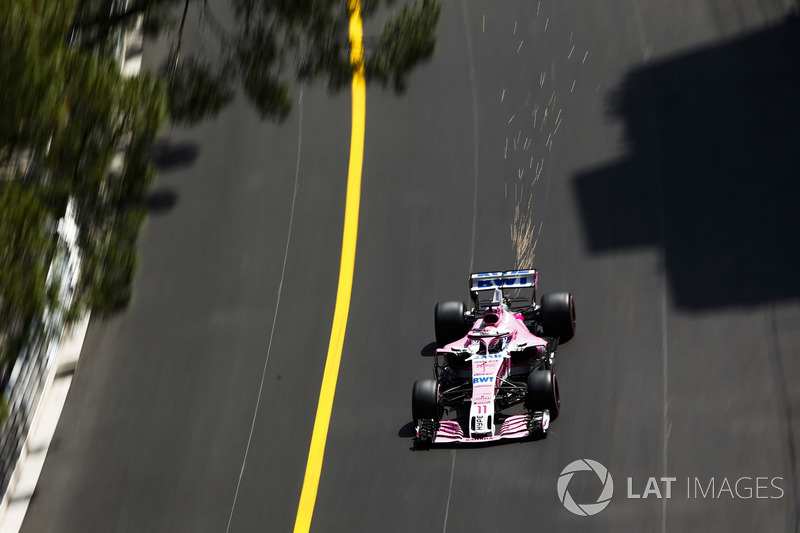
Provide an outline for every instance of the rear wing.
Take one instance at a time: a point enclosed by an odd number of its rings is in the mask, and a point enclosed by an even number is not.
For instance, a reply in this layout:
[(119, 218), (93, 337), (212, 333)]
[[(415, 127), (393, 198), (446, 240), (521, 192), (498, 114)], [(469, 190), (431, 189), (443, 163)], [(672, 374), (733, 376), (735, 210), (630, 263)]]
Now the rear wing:
[[(536, 294), (538, 283), (538, 272), (536, 269), (518, 270), (500, 272), (472, 273), (469, 278), (470, 292), (474, 306), (474, 310), (478, 312), (491, 306), (496, 297), (493, 292), (499, 289), (504, 300), (512, 310), (525, 309), (535, 304)], [(487, 291), (492, 291), (492, 295), (487, 295)]]
[(522, 270), (499, 272), (474, 273), (469, 276), (470, 291), (476, 291), (493, 290), (496, 288), (506, 289), (513, 288), (531, 288), (536, 289), (538, 282), (538, 272), (535, 268), (528, 270)]

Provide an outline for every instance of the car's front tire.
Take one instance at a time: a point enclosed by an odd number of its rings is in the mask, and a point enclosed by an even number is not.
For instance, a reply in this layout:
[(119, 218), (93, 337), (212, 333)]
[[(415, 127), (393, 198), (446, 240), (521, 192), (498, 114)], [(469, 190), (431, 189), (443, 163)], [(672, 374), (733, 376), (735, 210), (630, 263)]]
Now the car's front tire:
[(438, 395), (438, 385), (436, 380), (432, 379), (422, 379), (415, 381), (412, 392), (412, 416), (415, 423), (421, 419), (438, 421), (440, 417), (440, 409)]
[(551, 420), (555, 420), (558, 416), (560, 411), (560, 396), (556, 377), (552, 370), (538, 370), (530, 373), (527, 379), (527, 391), (526, 406), (528, 410), (532, 411), (549, 410)]

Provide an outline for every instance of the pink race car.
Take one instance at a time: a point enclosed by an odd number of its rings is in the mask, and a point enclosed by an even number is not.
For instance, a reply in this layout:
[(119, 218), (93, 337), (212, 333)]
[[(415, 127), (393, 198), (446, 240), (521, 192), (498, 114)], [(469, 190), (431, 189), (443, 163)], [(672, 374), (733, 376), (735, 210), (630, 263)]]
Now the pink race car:
[(473, 309), (469, 312), (463, 302), (439, 302), (435, 308), (435, 330), (438, 347), (435, 354), (434, 379), (420, 379), (413, 384), (412, 410), (418, 444), (489, 442), (502, 439), (545, 438), (550, 422), (559, 415), (560, 403), (558, 386), (553, 369), (557, 347), (573, 337), (575, 329), (575, 311), (573, 295), (569, 293), (553, 293), (542, 296), (540, 305), (535, 304), (538, 271), (533, 269), (472, 274), (469, 278)]

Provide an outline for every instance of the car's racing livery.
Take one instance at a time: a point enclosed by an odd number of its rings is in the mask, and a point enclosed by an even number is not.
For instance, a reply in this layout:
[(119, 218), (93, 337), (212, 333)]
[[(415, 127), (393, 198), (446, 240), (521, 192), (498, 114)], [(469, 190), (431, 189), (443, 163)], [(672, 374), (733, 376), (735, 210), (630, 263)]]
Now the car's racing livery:
[(575, 311), (573, 295), (566, 293), (545, 294), (536, 305), (538, 271), (532, 269), (471, 274), (469, 280), (473, 308), (469, 312), (463, 302), (440, 302), (435, 309), (435, 329), (438, 348), (434, 360), (434, 379), (416, 380), (412, 394), (412, 413), (416, 426), (417, 441), (421, 444), (485, 442), (508, 439), (545, 437), (550, 423), (559, 414), (560, 400), (554, 369), (556, 349), (575, 335)]

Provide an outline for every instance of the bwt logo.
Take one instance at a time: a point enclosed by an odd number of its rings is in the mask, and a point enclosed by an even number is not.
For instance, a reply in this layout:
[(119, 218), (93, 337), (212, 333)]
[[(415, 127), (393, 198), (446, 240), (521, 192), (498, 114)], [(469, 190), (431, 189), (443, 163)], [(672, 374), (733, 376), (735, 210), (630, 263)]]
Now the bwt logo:
[(533, 279), (523, 276), (522, 277), (499, 279), (477, 279), (477, 288), (481, 289), (486, 288), (493, 288), (497, 287), (501, 288), (506, 287), (512, 287), (518, 284), (523, 285), (533, 283)]
[(491, 383), (495, 380), (493, 376), (488, 376), (486, 377), (475, 377), (473, 378), (473, 382), (474, 384), (483, 383)]
[[(558, 479), (557, 488), (559, 499), (566, 509), (575, 514), (581, 516), (591, 516), (597, 514), (607, 507), (610, 502), (614, 489), (613, 480), (606, 467), (596, 461), (589, 459), (579, 459), (566, 466), (562, 471)], [(568, 486), (575, 473), (580, 471), (593, 471), (597, 476), (602, 484), (602, 491), (596, 502), (592, 503), (580, 504), (576, 503), (568, 491)]]

